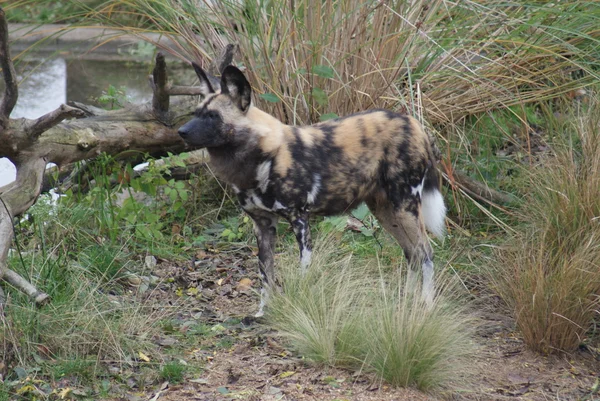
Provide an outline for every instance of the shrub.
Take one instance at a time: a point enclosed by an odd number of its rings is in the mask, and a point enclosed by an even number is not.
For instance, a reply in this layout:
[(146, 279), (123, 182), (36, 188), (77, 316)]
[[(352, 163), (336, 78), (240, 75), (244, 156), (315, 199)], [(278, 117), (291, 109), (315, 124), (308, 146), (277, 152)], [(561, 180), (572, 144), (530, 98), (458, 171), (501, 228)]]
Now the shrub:
[(500, 255), (500, 262), (493, 275), (496, 290), (514, 312), (517, 324), (530, 348), (541, 352), (572, 351), (581, 343), (592, 324), (600, 304), (600, 137), (599, 129), (600, 116), (596, 99), (585, 112), (575, 112), (573, 118), (560, 129), (551, 133), (555, 139), (553, 144), (554, 154), (530, 172), (530, 193), (526, 196), (521, 217), (523, 223), (523, 229)]

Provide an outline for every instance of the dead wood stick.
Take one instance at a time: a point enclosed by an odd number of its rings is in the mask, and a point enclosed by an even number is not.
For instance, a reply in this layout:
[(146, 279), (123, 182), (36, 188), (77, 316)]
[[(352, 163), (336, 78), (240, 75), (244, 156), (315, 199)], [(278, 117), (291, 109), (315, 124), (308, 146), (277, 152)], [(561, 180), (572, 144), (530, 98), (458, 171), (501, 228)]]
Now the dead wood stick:
[(50, 299), (49, 295), (45, 293), (40, 291), (28, 281), (18, 274), (10, 269), (5, 269), (2, 279), (11, 285), (22, 291), (27, 295), (34, 300), (37, 305), (40, 306), (46, 304)]
[(55, 126), (64, 120), (69, 117), (80, 118), (85, 116), (85, 112), (83, 110), (62, 104), (60, 107), (40, 117), (32, 122), (26, 129), (28, 134), (31, 139), (35, 139), (41, 135), (42, 133)]
[(449, 183), (451, 185), (457, 185), (479, 199), (497, 204), (510, 204), (516, 201), (514, 197), (491, 188), (487, 185), (472, 178), (460, 171), (454, 170), (450, 176)]
[(232, 63), (234, 54), (237, 49), (237, 45), (231, 44), (227, 44), (223, 49), (220, 55), (215, 59), (213, 61), (209, 67), (209, 73), (216, 75), (220, 75), (226, 67)]
[(7, 267), (6, 262), (11, 243), (14, 237), (13, 224), (13, 217), (21, 214), (29, 208), (35, 201), (40, 193), (46, 162), (45, 157), (38, 157), (30, 158), (24, 155), (23, 159), (18, 159), (15, 164), (17, 168), (17, 176), (14, 182), (1, 188), (0, 197), (0, 279), (5, 281), (32, 297), (38, 305), (45, 303), (49, 298), (47, 294), (41, 292), (25, 279)]

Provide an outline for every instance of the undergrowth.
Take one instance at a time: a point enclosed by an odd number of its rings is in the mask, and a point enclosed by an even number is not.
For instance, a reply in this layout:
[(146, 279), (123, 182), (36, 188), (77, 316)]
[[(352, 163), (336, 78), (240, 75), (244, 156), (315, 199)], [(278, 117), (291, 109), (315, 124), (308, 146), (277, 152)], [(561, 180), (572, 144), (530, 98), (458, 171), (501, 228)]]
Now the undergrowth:
[(299, 354), (315, 362), (332, 366), (341, 366), (359, 371), (374, 372), (391, 384), (405, 387), (412, 386), (424, 390), (433, 390), (449, 384), (450, 379), (456, 379), (456, 372), (467, 367), (464, 357), (473, 352), (472, 335), (472, 319), (458, 300), (456, 288), (440, 274), (437, 279), (439, 294), (432, 305), (426, 305), (422, 300), (419, 287), (411, 289), (396, 265), (389, 265), (340, 252), (335, 240), (330, 237), (318, 241), (313, 256), (313, 261), (306, 274), (302, 274), (293, 261), (297, 256), (288, 251), (278, 262), (282, 291), (273, 291), (267, 314), (268, 321), (281, 332)]
[(550, 134), (553, 152), (529, 172), (529, 189), (520, 214), (523, 229), (500, 255), (499, 265), (494, 271), (493, 277), (497, 291), (514, 312), (518, 326), (528, 346), (535, 350), (545, 352), (573, 351), (586, 339), (586, 335), (593, 325), (600, 307), (600, 202), (600, 112), (596, 98), (591, 98), (591, 103), (571, 112), (569, 117)]

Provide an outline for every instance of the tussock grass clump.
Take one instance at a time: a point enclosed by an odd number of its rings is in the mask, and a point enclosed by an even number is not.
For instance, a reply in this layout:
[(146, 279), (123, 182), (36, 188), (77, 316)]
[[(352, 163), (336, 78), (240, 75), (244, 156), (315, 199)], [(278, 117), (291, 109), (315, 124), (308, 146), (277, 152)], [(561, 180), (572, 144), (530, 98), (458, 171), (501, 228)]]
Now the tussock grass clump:
[(383, 378), (392, 384), (403, 387), (412, 386), (422, 389), (436, 388), (457, 377), (457, 372), (468, 371), (463, 365), (461, 358), (473, 351), (473, 345), (469, 343), (471, 319), (455, 297), (450, 287), (442, 287), (441, 294), (430, 307), (422, 301), (419, 290), (415, 291), (396, 273), (388, 285), (381, 284), (380, 292), (376, 294), (376, 309), (361, 322), (364, 336), (369, 342), (367, 360), (370, 366)]
[(304, 276), (298, 267), (294, 255), (286, 255), (279, 261), (283, 292), (273, 292), (267, 316), (269, 320), (301, 355), (315, 362), (375, 373), (393, 385), (416, 387), (423, 390), (431, 390), (448, 383), (448, 379), (456, 377), (455, 372), (464, 367), (461, 358), (473, 350), (470, 340), (470, 319), (453, 295), (452, 286), (441, 286), (439, 297), (429, 306), (422, 302), (419, 288), (410, 288), (396, 269), (374, 263), (361, 262), (351, 255), (341, 255), (335, 248), (334, 241), (317, 241), (313, 262)]
[(543, 352), (572, 351), (581, 343), (592, 324), (600, 304), (600, 112), (595, 99), (586, 111), (573, 114), (566, 124), (553, 133), (555, 138), (553, 145), (554, 154), (531, 172), (530, 190), (523, 207), (522, 219), (525, 223), (523, 230), (501, 255), (499, 268), (495, 269), (494, 280), (497, 291), (513, 310), (519, 327), (529, 348)]

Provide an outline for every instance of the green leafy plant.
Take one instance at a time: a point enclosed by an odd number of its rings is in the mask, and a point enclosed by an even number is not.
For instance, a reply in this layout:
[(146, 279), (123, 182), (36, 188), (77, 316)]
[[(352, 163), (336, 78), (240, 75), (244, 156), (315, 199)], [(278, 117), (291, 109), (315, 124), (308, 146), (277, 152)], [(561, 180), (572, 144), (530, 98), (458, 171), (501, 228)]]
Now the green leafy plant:
[(253, 224), (248, 216), (244, 215), (243, 217), (233, 217), (228, 219), (225, 223), (225, 227), (221, 233), (220, 236), (230, 242), (243, 240), (244, 239), (248, 239), (252, 231)]
[(109, 85), (107, 89), (102, 92), (102, 95), (97, 98), (97, 101), (100, 105), (107, 106), (109, 110), (112, 110), (122, 108), (126, 102), (126, 95), (124, 86), (118, 89), (113, 86), (114, 85)]

